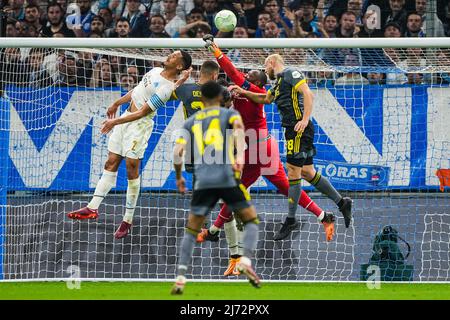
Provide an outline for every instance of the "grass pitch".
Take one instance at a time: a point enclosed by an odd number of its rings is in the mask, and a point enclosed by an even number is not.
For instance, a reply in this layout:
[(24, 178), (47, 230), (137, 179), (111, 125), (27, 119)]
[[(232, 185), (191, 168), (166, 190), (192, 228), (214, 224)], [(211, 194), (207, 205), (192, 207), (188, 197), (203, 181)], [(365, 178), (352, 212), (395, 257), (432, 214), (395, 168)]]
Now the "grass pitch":
[(175, 297), (169, 294), (172, 283), (166, 282), (82, 282), (79, 289), (68, 289), (65, 282), (34, 282), (0, 283), (0, 300), (8, 299), (12, 300), (19, 299), (34, 300), (32, 299), (70, 300), (87, 299), (85, 300), (98, 299), (168, 300), (261, 300), (289, 300), (334, 299), (366, 300), (379, 299), (388, 300), (405, 299), (450, 300), (450, 284), (411, 284), (407, 283), (393, 284), (382, 283), (380, 289), (369, 290), (365, 283), (263, 283), (262, 289), (255, 289), (247, 283), (216, 283), (212, 282), (188, 283), (184, 295)]

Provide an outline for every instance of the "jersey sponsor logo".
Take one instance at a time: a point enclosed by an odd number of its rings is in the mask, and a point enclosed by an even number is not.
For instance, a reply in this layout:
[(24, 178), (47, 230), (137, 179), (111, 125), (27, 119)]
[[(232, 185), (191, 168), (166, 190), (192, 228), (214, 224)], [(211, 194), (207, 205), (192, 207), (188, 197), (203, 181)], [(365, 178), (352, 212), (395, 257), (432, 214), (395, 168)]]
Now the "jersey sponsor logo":
[(292, 77), (296, 79), (301, 77), (301, 73), (298, 71), (293, 71), (292, 73)]

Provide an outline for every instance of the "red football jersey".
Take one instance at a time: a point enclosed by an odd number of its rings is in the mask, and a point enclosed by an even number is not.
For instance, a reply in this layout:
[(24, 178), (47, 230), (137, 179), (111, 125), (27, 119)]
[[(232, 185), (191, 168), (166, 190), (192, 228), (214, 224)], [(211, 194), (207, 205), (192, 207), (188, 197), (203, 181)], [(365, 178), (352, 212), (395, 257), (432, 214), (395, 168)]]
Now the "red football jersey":
[[(244, 97), (234, 97), (233, 102), (234, 108), (240, 113), (246, 129), (253, 129), (259, 131), (259, 139), (267, 137), (268, 133), (267, 126), (266, 117), (263, 104), (258, 104)], [(217, 60), (220, 66), (235, 84), (247, 90), (258, 93), (266, 93), (266, 90), (255, 85), (246, 80), (243, 73), (237, 70), (233, 64), (225, 54), (222, 54)]]

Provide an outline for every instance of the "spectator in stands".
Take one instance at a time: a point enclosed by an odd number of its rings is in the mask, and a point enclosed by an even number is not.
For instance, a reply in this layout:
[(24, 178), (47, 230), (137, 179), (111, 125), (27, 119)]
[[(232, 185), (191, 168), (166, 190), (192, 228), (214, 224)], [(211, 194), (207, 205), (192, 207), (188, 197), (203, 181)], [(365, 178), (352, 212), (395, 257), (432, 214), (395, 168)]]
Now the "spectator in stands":
[(185, 19), (177, 15), (176, 9), (178, 4), (178, 0), (164, 0), (163, 4), (165, 12), (165, 16), (164, 16), (166, 21), (165, 30), (171, 37), (179, 37), (180, 33), (180, 29), (186, 25)]
[[(427, 0), (416, 0), (415, 3), (415, 9), (420, 16), (421, 14), (422, 20), (422, 29), (426, 31), (427, 33), (427, 28), (431, 28), (432, 32), (431, 36), (440, 37), (444, 37), (445, 35), (444, 31), (444, 27), (437, 14), (433, 12), (427, 15)], [(427, 16), (428, 18), (428, 23), (433, 24), (432, 26), (430, 25), (427, 26)]]
[(8, 13), (8, 17), (12, 19), (13, 20), (23, 21), (25, 18), (24, 0), (9, 0), (8, 3), (9, 4), (5, 7), (5, 11)]
[(425, 33), (422, 29), (423, 22), (422, 20), (422, 16), (416, 12), (412, 12), (407, 15), (407, 20), (406, 31), (404, 35), (406, 37), (425, 37)]
[(139, 80), (140, 79), (139, 70), (137, 66), (135, 65), (129, 65), (127, 68), (125, 73), (129, 75), (134, 77)]
[(5, 30), (6, 36), (7, 37), (18, 37), (19, 34), (17, 29), (16, 28), (15, 23), (12, 21), (8, 21), (6, 27), (6, 32)]
[(68, 21), (74, 26), (74, 30), (82, 30), (83, 36), (87, 36), (90, 32), (91, 22), (95, 14), (91, 10), (91, 0), (76, 0), (76, 4), (80, 7), (80, 16), (77, 16), (77, 13), (72, 14), (67, 17)]
[(79, 51), (76, 60), (78, 83), (80, 85), (84, 86), (88, 86), (90, 82), (91, 77), (92, 77), (94, 61), (94, 55), (92, 52), (86, 51)]
[(246, 18), (246, 22), (248, 34), (252, 37), (255, 33), (258, 26), (258, 14), (261, 10), (262, 9), (258, 4), (257, 6), (256, 0), (243, 0), (241, 4), (235, 1), (234, 4), (237, 11), (238, 9), (236, 8), (237, 4), (239, 4)]
[(127, 11), (122, 17), (127, 19), (129, 22), (130, 28), (129, 37), (144, 37), (148, 36), (148, 23), (147, 19), (140, 9), (141, 4), (141, 0), (126, 0), (126, 7)]
[(281, 38), (281, 31), (278, 26), (274, 21), (268, 21), (270, 22), (266, 23), (264, 31), (264, 38)]
[(414, 85), (418, 85), (423, 84), (424, 79), (422, 73), (408, 73), (407, 76), (407, 80), (406, 84)]
[(249, 34), (248, 29), (243, 26), (238, 26), (234, 29), (233, 34), (233, 38), (249, 38)]
[(262, 38), (264, 35), (265, 26), (271, 19), (271, 17), (269, 13), (265, 11), (263, 11), (258, 14), (258, 26), (255, 33), (255, 37), (258, 38)]
[(326, 15), (323, 21), (323, 28), (321, 28), (321, 32), (322, 36), (328, 38), (332, 38), (336, 37), (336, 33), (338, 28), (337, 18), (333, 15)]
[(393, 37), (401, 37), (401, 28), (399, 24), (395, 22), (390, 22), (386, 24), (384, 31), (384, 37), (388, 38)]
[(387, 23), (392, 22), (390, 21), (396, 22), (401, 26), (402, 30), (404, 30), (406, 26), (407, 11), (405, 9), (405, 0), (389, 0), (389, 4), (390, 12), (387, 18), (385, 23)]
[[(348, 72), (343, 76), (337, 79), (335, 83), (337, 85), (360, 85), (367, 84), (369, 83), (367, 79), (362, 76), (360, 72)], [(349, 54), (345, 56), (345, 61), (344, 65), (349, 68), (356, 67), (360, 66), (359, 57), (353, 54)]]
[(106, 8), (100, 8), (97, 15), (103, 18), (104, 24), (104, 36), (107, 37), (111, 37), (111, 34), (115, 33), (114, 32), (115, 27), (115, 22), (113, 19), (112, 11), (108, 7)]
[[(437, 60), (439, 65), (444, 68), (448, 68), (450, 64), (450, 53), (446, 50), (441, 50), (437, 55)], [(442, 72), (440, 73), (435, 75), (435, 79), (434, 83), (441, 84), (450, 84), (450, 72)]]
[(268, 12), (271, 16), (271, 20), (277, 24), (277, 29), (279, 29), (280, 33), (279, 37), (287, 37), (292, 29), (294, 27), (293, 26), (289, 18), (286, 17), (281, 14), (280, 8), (278, 3), (277, 0), (265, 0), (264, 5), (264, 11)]
[[(366, 0), (363, 7), (363, 13), (370, 5), (375, 5), (379, 7), (381, 12), (381, 29), (389, 22), (393, 19), (388, 20), (388, 18), (393, 12), (391, 5), (391, 0)], [(402, 6), (404, 12), (407, 12), (415, 10), (415, 0), (394, 0), (399, 2), (403, 2)], [(404, 25), (401, 20), (400, 22), (394, 18), (394, 21), (397, 21), (403, 29), (405, 27), (404, 24), (406, 24), (406, 17), (404, 15), (403, 20)]]
[(131, 27), (130, 29), (130, 24), (127, 18), (121, 17), (116, 23), (115, 32), (115, 36), (119, 38), (128, 38), (130, 35)]
[(357, 36), (358, 29), (356, 27), (356, 15), (352, 12), (346, 12), (342, 14), (340, 21), (340, 25), (337, 31), (336, 37), (341, 38), (351, 38)]
[(117, 82), (115, 78), (115, 74), (112, 71), (111, 65), (110, 64), (107, 59), (101, 59), (95, 66), (90, 86), (93, 87), (112, 87), (117, 85)]
[(347, 12), (351, 12), (355, 14), (356, 20), (356, 24), (361, 27), (363, 24), (363, 14), (362, 10), (363, 6), (363, 1), (361, 0), (348, 0), (347, 7)]
[(39, 32), (37, 28), (32, 25), (28, 25), (27, 37), (37, 37), (39, 36)]
[(447, 37), (450, 37), (450, 0), (438, 0), (437, 3), (437, 14), (444, 27), (444, 32)]
[[(202, 6), (196, 6), (193, 0), (179, 0), (178, 3), (176, 10), (176, 14), (182, 18), (186, 18), (189, 13), (195, 8), (198, 8)], [(150, 14), (151, 16), (156, 15), (165, 15), (165, 9), (162, 0), (157, 0), (159, 1), (153, 1), (153, 3), (151, 7)]]
[(180, 28), (180, 37), (187, 37), (194, 38), (196, 33), (196, 29), (201, 25), (205, 25), (209, 26), (209, 25), (206, 21), (206, 19), (203, 14), (203, 11), (199, 8), (194, 8), (189, 14), (187, 17), (187, 24)]
[(123, 90), (127, 92), (135, 88), (137, 84), (137, 80), (134, 76), (126, 74), (122, 74), (120, 77), (120, 85)]
[(2, 57), (0, 54), (1, 61), (0, 65), (4, 66), (0, 70), (0, 85), (6, 83), (18, 85), (25, 85), (26, 78), (27, 74), (26, 64), (21, 60), (21, 52), (19, 48), (5, 48)]
[(290, 7), (294, 12), (294, 16), (291, 15), (286, 10), (286, 16), (290, 15), (291, 17), (291, 22), (294, 21), (293, 26), (294, 32), (290, 34), (288, 32), (288, 36), (301, 37), (306, 37), (308, 34), (313, 32), (319, 34), (318, 18), (315, 14), (315, 9), (316, 9), (314, 1), (310, 0), (306, 0), (301, 2), (295, 2), (291, 3)]
[(62, 9), (60, 5), (56, 3), (52, 3), (47, 8), (47, 17), (48, 21), (46, 25), (42, 27), (41, 31), (41, 35), (45, 37), (52, 37), (56, 33), (62, 33), (66, 37), (75, 37), (75, 33), (69, 29), (64, 19), (64, 14)]
[(27, 80), (30, 85), (35, 86), (41, 88), (49, 86), (53, 83), (52, 79), (48, 73), (43, 67), (44, 53), (43, 49), (39, 48), (32, 48), (29, 53), (29, 55), (26, 61), (28, 78)]
[(24, 21), (16, 21), (15, 25), (15, 29), (16, 27), (18, 37), (28, 37), (30, 36), (29, 33), (30, 26)]
[(104, 19), (100, 16), (97, 15), (96, 17), (95, 15), (91, 22), (91, 36), (94, 34), (99, 36), (100, 37), (105, 37), (105, 32), (104, 34), (105, 28), (105, 24)]
[[(254, 58), (249, 51), (244, 49), (235, 48), (228, 51), (227, 55), (231, 61), (235, 62), (233, 63), (238, 63), (245, 59), (249, 60), (253, 60)], [(238, 26), (234, 29), (232, 37), (235, 38), (248, 38), (249, 36), (248, 29), (243, 26)]]
[(203, 0), (202, 8), (203, 8), (207, 23), (212, 27), (212, 34), (215, 35), (218, 31), (214, 23), (214, 17), (219, 10), (218, 1), (216, 0)]
[(30, 4), (26, 6), (25, 11), (25, 21), (29, 26), (33, 26), (38, 32), (39, 33), (42, 27), (41, 23), (40, 22), (40, 12), (39, 7), (35, 4)]
[(55, 84), (63, 86), (85, 86), (85, 78), (80, 78), (80, 82), (78, 81), (77, 72), (77, 62), (75, 54), (70, 52), (66, 52), (65, 54), (58, 57), (57, 64), (57, 70), (55, 78)]
[(59, 4), (63, 11), (63, 12), (67, 12), (68, 0), (56, 0), (56, 3)]
[(202, 24), (204, 25), (199, 25), (195, 30), (195, 38), (204, 38), (202, 37), (208, 34), (211, 34), (211, 27), (207, 24)]
[(379, 85), (384, 84), (386, 83), (385, 78), (385, 74), (376, 72), (370, 72), (368, 73), (367, 74), (367, 79), (369, 84), (374, 85)]
[(170, 36), (165, 30), (166, 22), (163, 16), (158, 14), (156, 14), (150, 18), (149, 29), (151, 38), (170, 38)]
[(348, 0), (326, 0), (322, 3), (324, 3), (324, 14), (327, 15), (331, 14), (335, 16), (339, 19), (344, 12), (347, 11), (348, 5)]
[(334, 77), (333, 72), (329, 71), (319, 71), (317, 72), (313, 72), (308, 78), (308, 82), (311, 86), (324, 87), (329, 86), (333, 86), (334, 84)]

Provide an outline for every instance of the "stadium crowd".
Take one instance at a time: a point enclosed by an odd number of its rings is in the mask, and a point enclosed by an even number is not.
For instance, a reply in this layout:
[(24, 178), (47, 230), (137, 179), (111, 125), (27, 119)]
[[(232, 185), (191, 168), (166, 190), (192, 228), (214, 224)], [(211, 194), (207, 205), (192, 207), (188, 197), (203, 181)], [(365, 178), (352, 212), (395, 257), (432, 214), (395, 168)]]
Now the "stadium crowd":
[[(200, 38), (210, 33), (218, 37), (251, 38), (313, 38), (424, 37), (431, 31), (431, 36), (450, 36), (450, 0), (436, 0), (434, 13), (428, 11), (430, 0), (152, 0), (56, 0), (52, 1), (34, 0), (0, 0), (6, 21), (5, 36), (10, 37), (67, 37), (116, 38), (141, 37), (158, 38)], [(99, 87), (122, 86), (126, 89), (133, 88), (139, 81), (141, 76), (157, 63), (109, 55), (103, 55), (87, 52), (60, 51), (56, 54), (49, 55), (47, 51), (39, 49), (28, 50), (8, 48), (0, 52), (2, 64), (3, 82), (28, 83), (41, 87), (55, 84)], [(426, 52), (419, 48), (400, 52), (395, 49), (387, 49), (378, 53), (374, 50), (352, 49), (346, 50), (325, 49), (313, 51), (315, 55), (328, 64), (349, 67), (371, 65), (375, 57), (381, 66), (422, 66), (426, 61)], [(449, 74), (430, 75), (417, 73), (347, 72), (338, 74), (330, 72), (316, 72), (309, 78), (318, 85), (401, 83), (419, 84), (426, 82), (450, 83)], [(218, 31), (213, 22), (215, 14), (222, 9), (232, 10), (238, 18), (238, 23), (233, 32), (225, 33)], [(245, 52), (237, 50), (228, 53), (235, 63), (252, 57), (245, 57)], [(450, 60), (448, 53), (444, 52), (437, 60), (446, 61)]]
[[(428, 0), (152, 0), (56, 0), (52, 1), (34, 0), (3, 0), (2, 7), (7, 16), (6, 36), (13, 37), (145, 37), (165, 38), (170, 37), (201, 37), (209, 32), (218, 37), (233, 37), (237, 38), (330, 37), (346, 38), (353, 37), (425, 37), (427, 30), (432, 30), (432, 36), (450, 36), (450, 0), (437, 0), (435, 12), (427, 13)], [(232, 33), (219, 33), (213, 22), (215, 14), (222, 9), (232, 10), (238, 18), (238, 26)], [(380, 8), (380, 21), (374, 21), (375, 14), (374, 5)], [(374, 23), (376, 28), (370, 27)]]

